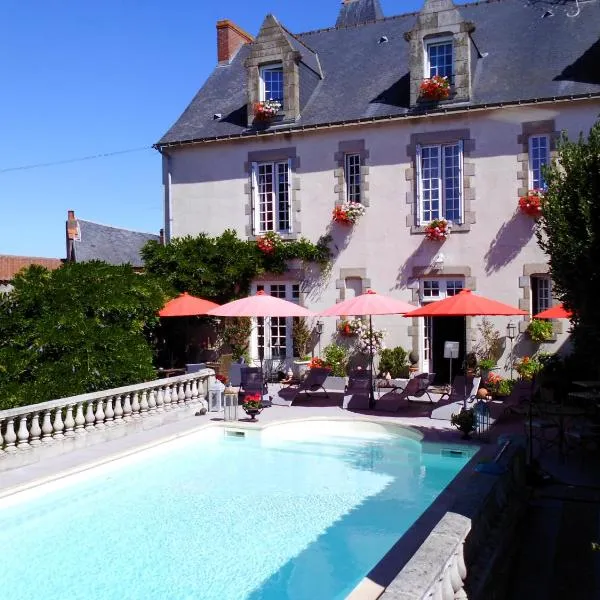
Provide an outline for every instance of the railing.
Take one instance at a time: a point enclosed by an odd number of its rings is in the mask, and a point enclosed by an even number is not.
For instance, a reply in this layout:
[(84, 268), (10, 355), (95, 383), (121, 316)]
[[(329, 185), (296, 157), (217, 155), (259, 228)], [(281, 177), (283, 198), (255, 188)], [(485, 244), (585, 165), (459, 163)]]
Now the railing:
[(67, 438), (87, 435), (92, 432), (115, 427), (122, 427), (139, 421), (149, 416), (193, 406), (206, 410), (209, 385), (214, 382), (214, 370), (206, 369), (196, 373), (81, 395), (0, 411), (0, 455), (4, 453), (12, 454)]

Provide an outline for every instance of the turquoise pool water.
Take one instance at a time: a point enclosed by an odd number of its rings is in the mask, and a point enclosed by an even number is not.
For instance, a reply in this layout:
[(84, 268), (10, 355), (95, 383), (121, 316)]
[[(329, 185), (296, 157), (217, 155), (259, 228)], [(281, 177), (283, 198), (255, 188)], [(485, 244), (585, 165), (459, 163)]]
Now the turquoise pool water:
[(394, 435), (370, 433), (366, 438), (295, 435), (294, 441), (278, 436), (234, 438), (212, 432), (187, 438), (99, 468), (24, 499), (0, 500), (0, 580), (9, 597), (25, 600), (197, 600), (235, 599), (268, 600), (341, 600), (359, 583), (469, 460), (469, 456), (445, 456), (434, 446), (423, 452), (421, 442)]

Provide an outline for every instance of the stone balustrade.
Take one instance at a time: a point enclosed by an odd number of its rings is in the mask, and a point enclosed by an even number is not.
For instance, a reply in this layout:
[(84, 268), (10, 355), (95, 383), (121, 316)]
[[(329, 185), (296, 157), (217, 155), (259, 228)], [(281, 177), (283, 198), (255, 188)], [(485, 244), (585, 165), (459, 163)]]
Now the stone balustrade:
[[(151, 417), (193, 408), (197, 410), (207, 409), (208, 388), (214, 381), (214, 370), (205, 369), (195, 373), (97, 392), (79, 395), (11, 409), (0, 411), (0, 456), (13, 455), (69, 439), (78, 439), (100, 431), (124, 428), (140, 429), (135, 425)], [(153, 419), (158, 422), (164, 419)]]

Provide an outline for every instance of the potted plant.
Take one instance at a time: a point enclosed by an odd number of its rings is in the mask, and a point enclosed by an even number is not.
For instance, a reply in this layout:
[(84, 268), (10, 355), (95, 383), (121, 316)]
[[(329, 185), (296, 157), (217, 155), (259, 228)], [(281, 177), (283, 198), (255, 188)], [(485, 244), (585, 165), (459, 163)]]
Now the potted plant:
[(532, 357), (524, 356), (523, 358), (515, 362), (514, 367), (517, 372), (522, 380), (527, 381), (531, 381), (536, 374), (541, 371), (542, 365), (539, 361)]
[(491, 371), (493, 370), (496, 365), (496, 361), (490, 358), (484, 358), (479, 361), (478, 366), (477, 364), (480, 374), (483, 381), (487, 380)]
[(477, 358), (475, 352), (470, 352), (466, 354), (464, 364), (465, 375), (468, 377), (474, 377), (477, 366)]
[(423, 80), (419, 87), (420, 95), (420, 99), (428, 101), (436, 101), (449, 99), (450, 93), (450, 83), (447, 77), (436, 75), (434, 76)]
[(333, 343), (326, 346), (323, 350), (324, 367), (331, 369), (331, 378), (328, 382), (328, 386), (330, 386), (334, 389), (338, 389), (343, 390), (346, 384), (346, 379), (348, 359), (348, 349), (341, 345)]
[(553, 335), (553, 327), (551, 321), (540, 319), (532, 319), (528, 325), (527, 329), (527, 333), (534, 343), (540, 343), (550, 341)]
[(260, 414), (262, 410), (261, 405), (261, 398), (260, 394), (249, 394), (244, 397), (242, 403), (242, 407), (245, 412), (250, 416), (252, 421), (256, 421), (256, 415)]
[(254, 108), (254, 116), (257, 121), (267, 122), (271, 120), (277, 116), (282, 106), (280, 102), (275, 100), (266, 100), (264, 101), (255, 103)]
[(425, 232), (426, 239), (433, 241), (445, 241), (449, 237), (451, 228), (451, 223), (445, 219), (433, 219), (430, 223), (426, 225), (424, 230)]
[(524, 214), (531, 217), (537, 218), (542, 215), (542, 209), (543, 191), (538, 189), (528, 190), (527, 195), (520, 197), (518, 202), (520, 211)]
[(356, 223), (359, 218), (365, 214), (365, 206), (359, 202), (348, 201), (335, 207), (332, 214), (333, 221), (340, 224), (350, 226)]
[(279, 233), (273, 231), (269, 231), (259, 236), (258, 236), (256, 241), (258, 246), (259, 250), (265, 254), (273, 254), (279, 246), (280, 247), (283, 243), (283, 239)]
[(467, 440), (471, 439), (470, 435), (476, 428), (476, 421), (474, 409), (463, 409), (459, 413), (451, 415), (451, 424), (457, 428), (458, 430), (462, 432), (462, 439)]
[(357, 335), (360, 329), (361, 323), (359, 319), (342, 319), (339, 323), (337, 329), (340, 336), (345, 337), (352, 337)]
[(292, 332), (295, 358), (293, 362), (293, 374), (296, 379), (302, 379), (305, 375), (309, 367), (311, 360), (308, 350), (313, 334), (312, 329), (309, 327), (305, 318), (294, 318)]

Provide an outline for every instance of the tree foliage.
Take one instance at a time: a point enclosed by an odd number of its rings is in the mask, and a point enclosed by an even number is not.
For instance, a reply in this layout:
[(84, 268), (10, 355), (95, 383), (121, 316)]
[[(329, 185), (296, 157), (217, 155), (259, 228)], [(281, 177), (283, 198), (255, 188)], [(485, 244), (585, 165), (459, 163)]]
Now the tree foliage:
[(329, 240), (326, 236), (315, 244), (303, 238), (296, 241), (287, 241), (270, 254), (263, 253), (254, 241), (241, 240), (233, 230), (226, 230), (221, 236), (212, 237), (204, 233), (194, 237), (175, 238), (170, 244), (164, 246), (154, 241), (148, 242), (141, 252), (148, 271), (157, 275), (170, 283), (178, 291), (183, 291), (222, 303), (247, 295), (251, 282), (258, 276), (264, 273), (285, 273), (287, 260), (299, 259), (324, 265), (329, 261), (330, 253), (328, 246)]
[(14, 291), (0, 296), (0, 409), (23, 405), (140, 382), (154, 377), (151, 333), (158, 321), (157, 312), (167, 299), (162, 285), (154, 277), (135, 273), (130, 266), (112, 266), (99, 261), (85, 263), (69, 263), (54, 271), (38, 266), (29, 267), (14, 278)]
[(600, 121), (592, 127), (587, 140), (581, 134), (578, 141), (572, 142), (563, 135), (558, 148), (558, 159), (544, 172), (548, 188), (542, 203), (542, 216), (538, 223), (536, 232), (539, 245), (548, 254), (555, 295), (573, 312), (573, 338), (576, 349), (582, 360), (586, 360), (598, 370), (600, 363), (600, 304), (598, 300), (600, 289)]

